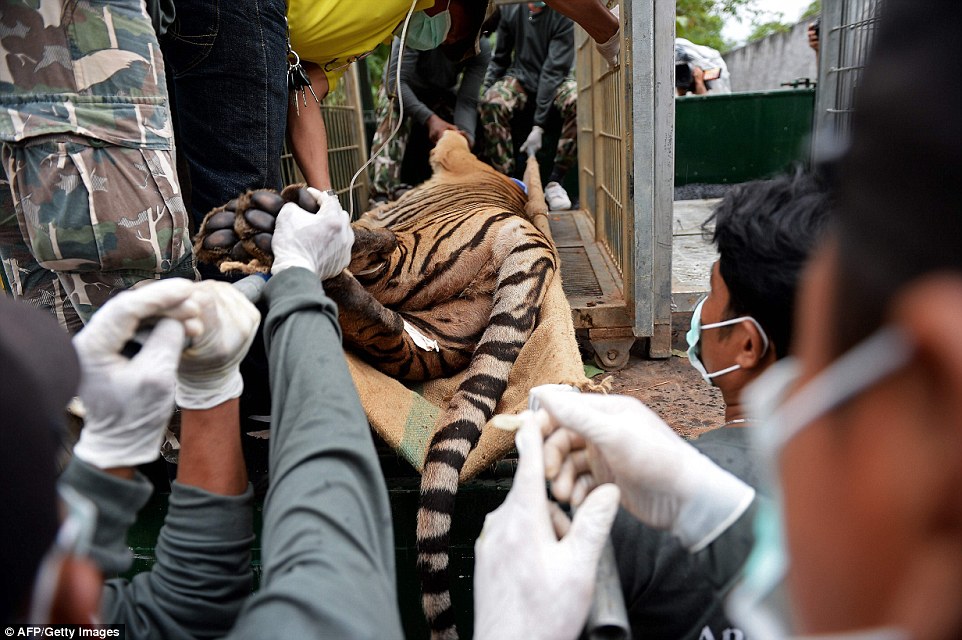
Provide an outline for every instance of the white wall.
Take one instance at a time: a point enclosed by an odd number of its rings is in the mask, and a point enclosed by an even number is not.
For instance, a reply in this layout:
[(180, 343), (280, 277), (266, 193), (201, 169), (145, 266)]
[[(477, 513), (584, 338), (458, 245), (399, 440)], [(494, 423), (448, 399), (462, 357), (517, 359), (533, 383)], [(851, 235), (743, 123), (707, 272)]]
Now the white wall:
[(732, 92), (782, 89), (781, 83), (807, 77), (814, 81), (818, 78), (815, 52), (808, 46), (807, 29), (811, 20), (805, 20), (793, 26), (790, 31), (773, 35), (732, 50), (722, 55), (731, 75)]

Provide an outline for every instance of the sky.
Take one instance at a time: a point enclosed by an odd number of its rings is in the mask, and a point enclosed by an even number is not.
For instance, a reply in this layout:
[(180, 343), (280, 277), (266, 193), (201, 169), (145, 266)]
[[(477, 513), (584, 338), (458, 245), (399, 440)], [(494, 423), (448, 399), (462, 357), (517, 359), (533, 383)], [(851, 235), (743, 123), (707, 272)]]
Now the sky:
[[(777, 18), (784, 22), (795, 23), (807, 7), (811, 4), (811, 0), (755, 0), (755, 6), (760, 10), (768, 13), (773, 21)], [(752, 29), (749, 16), (745, 16), (741, 22), (734, 18), (728, 18), (722, 32), (723, 37), (742, 45)], [(775, 15), (779, 13), (783, 14), (781, 18)]]

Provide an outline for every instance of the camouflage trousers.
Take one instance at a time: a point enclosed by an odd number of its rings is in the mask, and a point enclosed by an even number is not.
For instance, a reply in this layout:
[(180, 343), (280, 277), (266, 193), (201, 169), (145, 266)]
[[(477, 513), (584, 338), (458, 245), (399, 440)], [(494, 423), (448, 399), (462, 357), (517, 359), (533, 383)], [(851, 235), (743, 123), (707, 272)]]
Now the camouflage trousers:
[[(394, 138), (389, 141), (388, 147), (377, 155), (371, 165), (371, 198), (386, 197), (390, 199), (390, 195), (400, 182), (401, 166), (411, 128), (411, 118), (406, 118)], [(372, 154), (377, 153), (385, 143), (398, 122), (397, 99), (387, 97), (385, 89), (386, 82), (382, 84), (376, 95), (376, 110), (375, 115), (378, 125), (372, 140)]]
[(2, 151), (5, 182), (0, 189), (0, 254), (5, 276), (13, 295), (51, 312), (67, 330), (74, 334), (111, 295), (145, 280), (176, 276), (197, 279), (189, 236), (188, 220), (170, 151), (121, 147), (77, 135), (52, 135), (31, 138), (21, 143), (3, 143)]
[[(505, 76), (493, 84), (484, 94), (479, 106), (480, 122), (484, 132), (484, 155), (492, 166), (506, 175), (511, 175), (514, 170), (515, 151), (513, 147), (511, 121), (514, 114), (523, 109), (530, 97), (519, 80), (511, 76)], [(558, 88), (553, 103), (554, 108), (560, 113), (562, 120), (561, 134), (554, 160), (555, 169), (563, 173), (575, 164), (577, 148), (577, 85), (573, 79), (565, 79)]]

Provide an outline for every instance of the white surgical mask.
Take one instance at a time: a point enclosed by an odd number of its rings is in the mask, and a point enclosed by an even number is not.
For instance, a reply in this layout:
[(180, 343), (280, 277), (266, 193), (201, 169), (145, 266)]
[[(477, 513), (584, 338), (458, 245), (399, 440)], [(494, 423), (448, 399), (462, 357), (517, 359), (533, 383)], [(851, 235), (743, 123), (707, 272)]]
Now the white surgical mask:
[[(749, 637), (770, 640), (796, 637), (786, 580), (790, 560), (783, 533), (783, 511), (777, 464), (781, 452), (789, 441), (809, 424), (868, 389), (907, 364), (913, 350), (905, 335), (892, 327), (877, 332), (846, 353), (787, 399), (788, 394), (799, 378), (801, 370), (796, 358), (785, 358), (772, 366), (742, 392), (749, 414), (760, 425), (749, 431), (771, 489), (771, 499), (760, 499), (755, 517), (755, 542), (740, 582), (733, 590), (726, 603), (728, 615)], [(909, 636), (902, 630), (887, 628), (818, 636), (825, 640), (832, 638), (852, 640), (904, 640)]]
[(739, 369), (742, 365), (736, 364), (714, 372), (708, 372), (700, 358), (700, 336), (702, 330), (718, 328), (732, 325), (747, 321), (753, 323), (761, 334), (763, 342), (762, 356), (766, 353), (769, 347), (769, 340), (765, 331), (757, 321), (749, 315), (704, 325), (701, 324), (701, 310), (707, 298), (702, 298), (698, 303), (693, 311), (690, 328), (686, 335), (686, 339), (689, 346), (687, 353), (691, 364), (701, 375), (707, 383), (714, 384), (712, 379)]
[(451, 26), (451, 17), (449, 8), (433, 16), (429, 16), (421, 10), (411, 16), (406, 39), (403, 45), (418, 51), (425, 51), (432, 50), (441, 45), (446, 38)]

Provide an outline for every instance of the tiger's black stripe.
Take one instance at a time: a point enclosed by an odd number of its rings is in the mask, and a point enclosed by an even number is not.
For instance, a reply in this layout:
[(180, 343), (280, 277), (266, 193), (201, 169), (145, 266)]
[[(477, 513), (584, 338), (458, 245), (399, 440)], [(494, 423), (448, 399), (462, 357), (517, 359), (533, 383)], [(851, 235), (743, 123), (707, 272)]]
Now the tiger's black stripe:
[[(525, 196), (515, 184), (472, 157), (461, 135), (444, 135), (431, 154), (436, 176), (397, 201), (368, 213), (354, 224), (370, 231), (356, 234), (350, 269), (368, 272), (352, 284), (349, 273), (336, 278), (328, 294), (337, 301), (345, 342), (371, 364), (392, 376), (410, 380), (425, 380), (469, 368), (440, 418), (425, 456), (418, 516), (418, 568), (422, 581), (423, 603), (434, 640), (456, 638), (455, 618), (448, 588), (448, 548), (459, 474), (505, 391), (512, 366), (536, 324), (548, 281), (557, 266), (557, 255), (550, 243), (524, 216)], [(439, 351), (424, 351), (403, 328), (403, 319), (439, 345)], [(388, 255), (383, 252), (393, 241), (397, 247)]]

